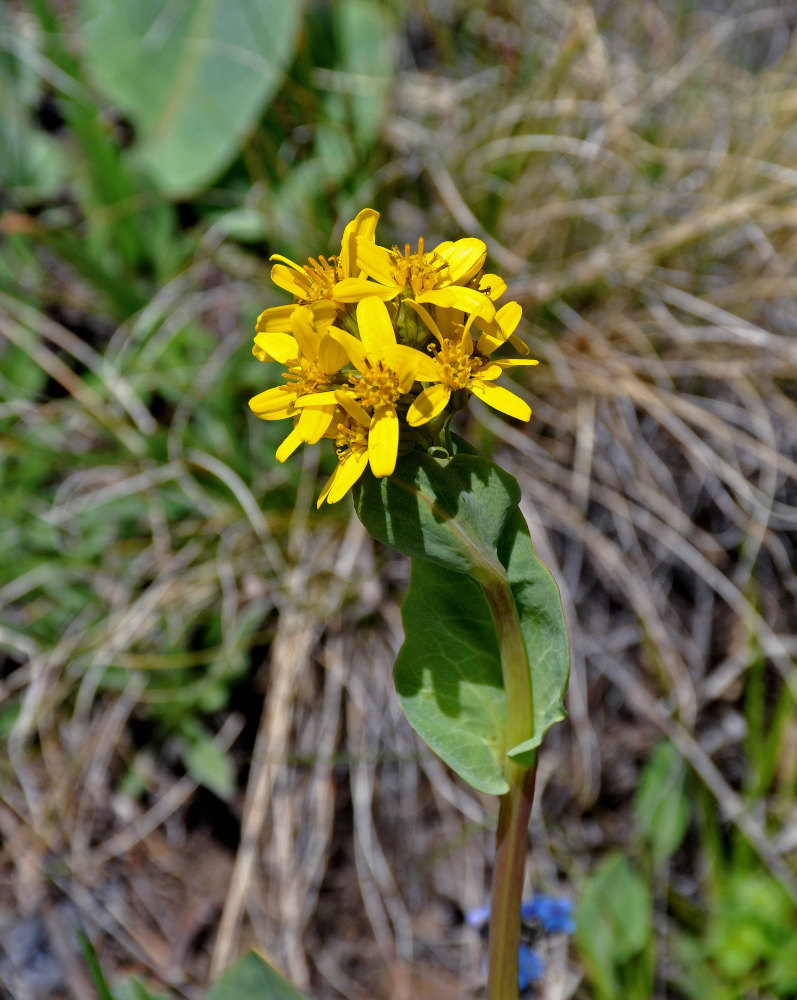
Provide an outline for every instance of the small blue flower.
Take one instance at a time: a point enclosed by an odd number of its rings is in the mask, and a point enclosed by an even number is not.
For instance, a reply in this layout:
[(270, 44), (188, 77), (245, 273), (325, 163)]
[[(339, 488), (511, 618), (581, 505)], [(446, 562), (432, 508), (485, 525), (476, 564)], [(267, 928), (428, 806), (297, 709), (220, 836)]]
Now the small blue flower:
[(565, 898), (560, 898), (538, 895), (531, 900), (523, 903), (521, 907), (521, 918), (524, 922), (537, 921), (541, 924), (544, 933), (561, 933), (572, 934), (575, 930), (575, 922), (573, 918), (573, 905), (571, 901)]
[(469, 911), (465, 912), (465, 920), (468, 925), (478, 929), (488, 922), (490, 911), (490, 907), (486, 905)]
[(518, 962), (519, 968), (518, 983), (520, 992), (523, 992), (529, 988), (532, 983), (542, 978), (544, 971), (544, 965), (540, 957), (525, 944), (519, 946)]

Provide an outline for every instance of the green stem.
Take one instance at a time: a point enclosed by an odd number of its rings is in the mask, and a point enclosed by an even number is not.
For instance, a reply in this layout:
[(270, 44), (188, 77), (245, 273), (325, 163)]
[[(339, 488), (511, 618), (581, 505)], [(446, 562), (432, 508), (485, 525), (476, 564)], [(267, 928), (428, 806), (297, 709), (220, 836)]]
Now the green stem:
[[(527, 835), (535, 787), (536, 763), (530, 769), (507, 757), (503, 771), (510, 789), (500, 798), (489, 934), (487, 1000), (518, 1000), (518, 954), (520, 939), (520, 915), (527, 848)], [(499, 643), (507, 708), (507, 749), (528, 740), (533, 732), (533, 700), (528, 660), (512, 591), (506, 578), (495, 577), (482, 585), (492, 614)]]

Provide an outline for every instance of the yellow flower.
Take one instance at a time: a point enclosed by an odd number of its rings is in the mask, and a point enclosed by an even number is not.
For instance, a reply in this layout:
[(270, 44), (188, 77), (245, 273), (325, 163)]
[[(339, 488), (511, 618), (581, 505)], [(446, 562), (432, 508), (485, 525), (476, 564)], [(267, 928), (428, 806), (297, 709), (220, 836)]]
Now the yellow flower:
[[(349, 283), (347, 287), (360, 287), (368, 284), (361, 276), (361, 267), (357, 260), (357, 250), (361, 240), (363, 245), (374, 242), (376, 225), (380, 214), (369, 208), (365, 208), (344, 229), (340, 254), (336, 256), (311, 258), (301, 265), (280, 254), (273, 254), (270, 259), (278, 262), (272, 268), (271, 277), (275, 284), (294, 296), (295, 303), (307, 305), (326, 300), (344, 309), (348, 299), (341, 300), (337, 293), (340, 283), (345, 280)], [(370, 294), (379, 294), (379, 289), (371, 287)], [(289, 307), (275, 307), (284, 311)], [(277, 313), (267, 310), (275, 318)]]
[(360, 477), (368, 464), (368, 442), (370, 421), (346, 415), (344, 419), (336, 425), (335, 441), (338, 465), (324, 486), (317, 502), (319, 509), (325, 500), (329, 503), (334, 503), (341, 499), (354, 485)]
[(379, 246), (372, 241), (359, 236), (356, 240), (356, 263), (372, 282), (344, 280), (337, 286), (336, 295), (340, 301), (357, 302), (366, 294), (377, 294), (384, 299), (390, 299), (400, 295), (423, 304), (456, 309), (481, 316), (486, 322), (493, 319), (495, 310), (489, 294), (467, 285), (480, 271), (486, 256), (486, 245), (478, 238), (464, 238), (454, 242), (448, 241), (440, 244), (431, 251), (424, 252), (423, 238), (419, 239), (417, 251), (413, 253), (409, 244), (405, 245), (403, 253), (396, 247), (389, 249)]
[(367, 453), (372, 472), (377, 477), (389, 476), (394, 470), (398, 452), (399, 434), (399, 418), (396, 409), (402, 395), (409, 392), (420, 370), (431, 360), (419, 351), (397, 343), (395, 331), (386, 307), (379, 298), (372, 296), (359, 301), (356, 314), (361, 341), (341, 329), (331, 328), (329, 334), (344, 350), (358, 374), (349, 385), (317, 395), (310, 395), (295, 402), (298, 407), (338, 404), (356, 421), (368, 428)]
[(317, 327), (313, 311), (307, 307), (295, 307), (289, 319), (291, 334), (277, 332), (264, 332), (257, 335), (256, 344), (267, 356), (286, 365), (285, 384), (264, 391), (251, 399), (249, 405), (254, 414), (262, 419), (271, 420), (295, 417), (295, 426), (276, 453), (277, 460), (284, 461), (302, 442), (315, 443), (326, 433), (335, 413), (335, 400), (315, 406), (296, 409), (297, 398), (323, 393), (336, 382), (335, 377), (348, 360), (345, 350), (329, 335), (329, 323)]
[(451, 323), (450, 317), (446, 317), (449, 327), (445, 335), (426, 310), (416, 303), (411, 303), (440, 344), (430, 348), (433, 355), (419, 371), (418, 376), (421, 381), (433, 383), (420, 393), (410, 406), (407, 413), (407, 422), (412, 428), (423, 425), (443, 411), (448, 404), (452, 393), (459, 390), (466, 390), (491, 406), (517, 419), (528, 420), (532, 410), (524, 401), (508, 390), (493, 384), (506, 368), (522, 365), (537, 365), (537, 360), (515, 358), (499, 360), (489, 359), (489, 354), (511, 337), (521, 315), (520, 306), (516, 303), (508, 303), (496, 314), (495, 321), (499, 333), (482, 334), (474, 349), (471, 328), (476, 317), (472, 315), (466, 324)]

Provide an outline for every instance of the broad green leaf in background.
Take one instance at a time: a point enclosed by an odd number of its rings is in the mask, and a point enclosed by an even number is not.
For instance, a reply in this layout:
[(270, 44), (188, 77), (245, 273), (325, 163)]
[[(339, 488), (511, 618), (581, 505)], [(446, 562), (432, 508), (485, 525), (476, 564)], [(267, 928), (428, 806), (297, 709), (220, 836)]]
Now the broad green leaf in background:
[(227, 969), (212, 987), (206, 1000), (306, 1000), (305, 995), (300, 992), (263, 959), (254, 952), (249, 952)]
[(665, 740), (658, 746), (645, 767), (635, 797), (635, 814), (642, 833), (650, 844), (653, 861), (657, 867), (666, 861), (681, 844), (689, 822), (690, 809), (684, 786), (686, 770), (683, 760), (674, 745)]
[(31, 64), (33, 60), (29, 41), (20, 34), (5, 5), (0, 5), (0, 150), (0, 186), (12, 197), (15, 207), (53, 194), (66, 175), (67, 165), (64, 157), (53, 137), (34, 126), (35, 110), (41, 99), (41, 81)]
[[(538, 746), (546, 730), (565, 715), (562, 704), (568, 677), (568, 653), (565, 627), (558, 589), (548, 570), (537, 560), (518, 503), (521, 491), (512, 477), (478, 455), (461, 453), (448, 460), (417, 452), (400, 459), (393, 476), (377, 480), (366, 471), (355, 494), (356, 511), (371, 535), (414, 558), (410, 587), (402, 611), (406, 639), (396, 663), (395, 678), (400, 701), (410, 723), (434, 751), (462, 777), (479, 790), (499, 795), (507, 789), (502, 774), (504, 754), (520, 757)], [(511, 588), (527, 653), (534, 703), (533, 731), (518, 747), (506, 747), (506, 703), (498, 642), (491, 613), (479, 581), (503, 578)]]
[(395, 65), (398, 48), (396, 33), (396, 18), (388, 6), (369, 0), (343, 0), (332, 5), (338, 42), (339, 68), (343, 75), (355, 140), (361, 148), (366, 148), (373, 142), (379, 129), (389, 85)]
[(274, 0), (150, 0), (78, 0), (88, 70), (99, 87), (131, 118), (138, 132), (137, 157), (163, 193), (177, 197), (192, 193), (213, 179), (229, 163), (279, 85), (284, 69), (292, 58), (302, 5), (296, 0), (287, 3)]

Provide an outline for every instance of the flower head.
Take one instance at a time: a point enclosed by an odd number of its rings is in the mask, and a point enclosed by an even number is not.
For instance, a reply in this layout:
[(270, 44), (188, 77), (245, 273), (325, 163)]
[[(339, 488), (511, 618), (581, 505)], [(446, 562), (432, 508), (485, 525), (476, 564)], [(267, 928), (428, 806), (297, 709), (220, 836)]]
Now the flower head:
[(453, 392), (464, 390), (475, 395), (489, 405), (517, 419), (528, 420), (531, 415), (531, 407), (510, 391), (493, 384), (506, 368), (522, 365), (537, 365), (537, 360), (517, 358), (494, 360), (488, 356), (510, 337), (520, 318), (520, 311), (514, 302), (502, 308), (496, 316), (499, 336), (482, 334), (475, 346), (471, 332), (476, 315), (472, 314), (466, 323), (454, 323), (447, 337), (426, 310), (417, 303), (411, 303), (439, 342), (431, 347), (432, 356), (420, 375), (421, 380), (432, 383), (420, 393), (410, 406), (407, 415), (408, 424), (415, 427), (423, 425), (443, 411), (449, 403)]
[(526, 358), (491, 356), (509, 343), (521, 354), (528, 351), (514, 332), (522, 314), (518, 303), (509, 302), (496, 312), (494, 303), (507, 288), (499, 275), (482, 273), (486, 247), (480, 239), (469, 238), (443, 243), (426, 252), (421, 238), (416, 251), (388, 249), (375, 244), (376, 211), (364, 209), (346, 226), (339, 255), (311, 258), (302, 266), (280, 255), (273, 255), (272, 280), (293, 295), (293, 303), (265, 310), (257, 320), (253, 351), (258, 360), (283, 365), (282, 383), (253, 396), (249, 404), (255, 415), (264, 420), (291, 419), (292, 428), (275, 455), (282, 462), (301, 444), (334, 439), (338, 465), (322, 490), (318, 503), (338, 501), (358, 480), (368, 466), (376, 478), (392, 475), (400, 452), (434, 444), (449, 448), (448, 421), (472, 394), (511, 417), (528, 420), (531, 410), (517, 395), (494, 383), (506, 368), (537, 363)]

